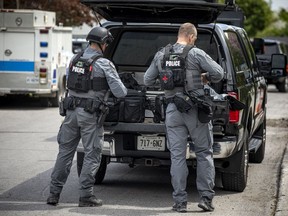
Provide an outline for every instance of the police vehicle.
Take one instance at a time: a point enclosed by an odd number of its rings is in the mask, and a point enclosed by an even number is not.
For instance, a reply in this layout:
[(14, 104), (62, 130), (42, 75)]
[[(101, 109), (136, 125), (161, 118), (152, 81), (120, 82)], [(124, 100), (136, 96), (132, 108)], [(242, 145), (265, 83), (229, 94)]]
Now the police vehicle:
[(56, 21), (55, 12), (42, 11), (38, 10), (10, 10), (6, 9), (0, 11), (0, 98), (9, 95), (28, 95), (40, 98), (41, 104), (44, 106), (52, 105), (57, 107), (59, 99), (65, 90), (65, 80), (66, 68), (72, 56), (72, 27), (55, 26)]
[[(125, 119), (126, 114), (142, 113), (143, 107), (138, 109), (137, 101), (130, 98), (118, 104), (122, 120), (114, 122), (110, 119), (104, 124), (105, 134), (105, 141), (103, 147), (103, 155), (101, 165), (96, 175), (96, 183), (101, 183), (104, 178), (107, 166), (110, 162), (127, 163), (131, 168), (136, 164), (152, 166), (170, 165), (170, 155), (166, 145), (166, 141), (164, 121), (165, 117), (165, 108), (155, 109), (151, 108), (163, 100), (163, 93), (160, 87), (160, 82), (154, 86), (146, 88), (143, 84), (143, 76), (150, 64), (156, 52), (170, 43), (175, 43), (180, 24), (190, 22), (196, 25), (198, 32), (196, 46), (204, 50), (217, 62), (222, 66), (225, 72), (225, 77), (221, 82), (210, 86), (216, 91), (217, 95), (214, 99), (215, 108), (212, 121), (214, 138), (213, 147), (215, 166), (222, 177), (222, 185), (225, 190), (242, 192), (246, 187), (248, 174), (248, 162), (261, 163), (264, 158), (266, 135), (266, 116), (267, 86), (265, 80), (258, 67), (257, 59), (248, 36), (243, 28), (235, 26), (243, 24), (243, 14), (232, 1), (228, 1), (224, 4), (219, 4), (212, 0), (207, 1), (193, 0), (131, 0), (127, 1), (119, 0), (81, 0), (82, 3), (88, 6), (107, 20), (103, 25), (109, 29), (115, 39), (107, 48), (104, 54), (117, 65), (119, 74), (129, 74), (129, 76), (123, 76), (130, 87), (135, 86), (134, 90), (140, 92), (145, 95), (147, 104), (144, 111), (145, 118), (135, 118), (138, 122), (128, 122), (129, 118)], [(193, 142), (187, 138), (187, 163), (192, 166), (197, 166), (193, 149)], [(272, 62), (279, 62), (276, 66), (279, 70), (284, 70), (287, 59), (282, 55), (272, 55)], [(78, 173), (80, 173), (83, 163), (83, 149), (80, 145), (77, 151), (77, 161)], [(244, 109), (233, 108), (233, 102), (227, 100), (227, 95), (246, 105)], [(128, 112), (121, 112), (121, 107), (126, 105), (134, 104), (127, 108)], [(237, 11), (237, 16), (233, 17), (233, 11)], [(112, 106), (110, 110), (114, 114)], [(226, 17), (225, 11), (229, 12)]]

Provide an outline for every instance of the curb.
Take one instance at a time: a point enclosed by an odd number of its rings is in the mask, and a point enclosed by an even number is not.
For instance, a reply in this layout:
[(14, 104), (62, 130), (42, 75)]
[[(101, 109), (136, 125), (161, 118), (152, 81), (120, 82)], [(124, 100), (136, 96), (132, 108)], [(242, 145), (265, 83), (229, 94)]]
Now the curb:
[(279, 191), (278, 198), (278, 202), (276, 208), (275, 216), (287, 216), (288, 214), (288, 204), (287, 206), (288, 200), (288, 142), (286, 145), (284, 154), (281, 166), (280, 186)]

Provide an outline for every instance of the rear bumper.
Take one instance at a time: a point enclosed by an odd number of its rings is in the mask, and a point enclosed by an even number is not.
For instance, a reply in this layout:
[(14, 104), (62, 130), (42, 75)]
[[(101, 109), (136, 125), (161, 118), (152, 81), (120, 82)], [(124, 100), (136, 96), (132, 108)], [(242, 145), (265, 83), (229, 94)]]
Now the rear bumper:
[(285, 81), (286, 77), (281, 76), (283, 77), (270, 77), (272, 76), (267, 77), (269, 76), (265, 77), (265, 79), (266, 79), (268, 84), (270, 84), (281, 83)]
[(26, 89), (18, 88), (13, 89), (9, 88), (0, 88), (0, 96), (9, 95), (29, 95), (27, 94), (34, 95), (41, 95), (45, 96), (50, 95), (54, 93), (58, 90), (57, 88), (53, 89), (44, 89), (24, 88)]
[[(136, 140), (128, 145), (125, 142), (125, 137), (120, 134), (115, 135), (107, 135), (105, 136), (102, 148), (102, 154), (108, 156), (112, 158), (129, 158), (134, 160), (137, 159), (149, 159), (170, 160), (170, 156), (169, 151), (166, 146), (165, 151), (149, 151), (137, 150), (137, 145)], [(221, 139), (214, 138), (213, 149), (213, 155), (214, 159), (222, 159), (226, 158), (230, 156), (235, 152), (237, 145), (237, 138), (234, 136), (226, 137), (221, 137)], [(187, 143), (186, 159), (195, 159), (196, 157), (193, 144)], [(77, 149), (78, 152), (85, 152), (81, 143), (80, 143)]]

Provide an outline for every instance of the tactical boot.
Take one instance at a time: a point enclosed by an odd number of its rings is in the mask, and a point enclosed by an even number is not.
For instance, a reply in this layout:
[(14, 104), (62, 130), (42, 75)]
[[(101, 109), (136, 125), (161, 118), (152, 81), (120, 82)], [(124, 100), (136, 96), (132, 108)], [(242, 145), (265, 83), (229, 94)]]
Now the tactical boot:
[(51, 192), (47, 200), (47, 204), (56, 206), (58, 204), (59, 200), (60, 194), (53, 194)]
[(204, 210), (205, 211), (214, 211), (214, 207), (212, 203), (212, 200), (209, 199), (205, 197), (203, 197), (198, 205), (198, 207)]
[(172, 210), (175, 211), (183, 213), (187, 212), (187, 202), (183, 202), (179, 203), (174, 203), (172, 207)]
[(87, 207), (102, 206), (102, 200), (100, 199), (98, 199), (93, 195), (89, 197), (80, 197), (79, 202), (79, 207)]

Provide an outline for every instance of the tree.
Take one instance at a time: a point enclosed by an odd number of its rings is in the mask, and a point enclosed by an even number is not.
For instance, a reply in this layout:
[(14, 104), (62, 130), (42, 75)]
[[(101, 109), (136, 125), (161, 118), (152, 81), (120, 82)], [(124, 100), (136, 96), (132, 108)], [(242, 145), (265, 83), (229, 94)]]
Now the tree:
[(96, 22), (95, 16), (94, 16), (89, 8), (84, 5), (80, 3), (80, 0), (13, 0), (15, 1), (9, 0), (5, 0), (4, 3), (4, 8), (11, 9), (32, 9), (52, 11), (56, 12), (56, 22), (57, 24), (61, 23), (65, 26), (79, 26), (85, 23), (91, 26), (93, 25), (93, 22)]
[[(268, 4), (265, 0), (236, 0), (236, 4), (241, 8), (245, 15), (244, 28), (247, 32), (247, 33), (250, 37), (254, 37), (257, 33), (257, 32), (262, 31), (274, 21), (273, 13)], [(224, 0), (219, 0), (219, 2), (223, 3), (226, 1)]]
[(252, 0), (236, 0), (236, 2), (239, 6), (244, 12), (246, 18), (244, 22), (244, 27), (250, 37), (254, 37), (257, 33), (258, 31), (262, 31), (263, 30), (272, 23), (274, 19), (273, 17), (273, 13), (268, 4), (265, 0), (256, 0), (258, 1)]
[(286, 36), (287, 38), (288, 34), (288, 11), (286, 11), (286, 10), (282, 8), (279, 13), (279, 17), (281, 21), (282, 20), (285, 24), (286, 25), (282, 28), (280, 30), (279, 36)]

